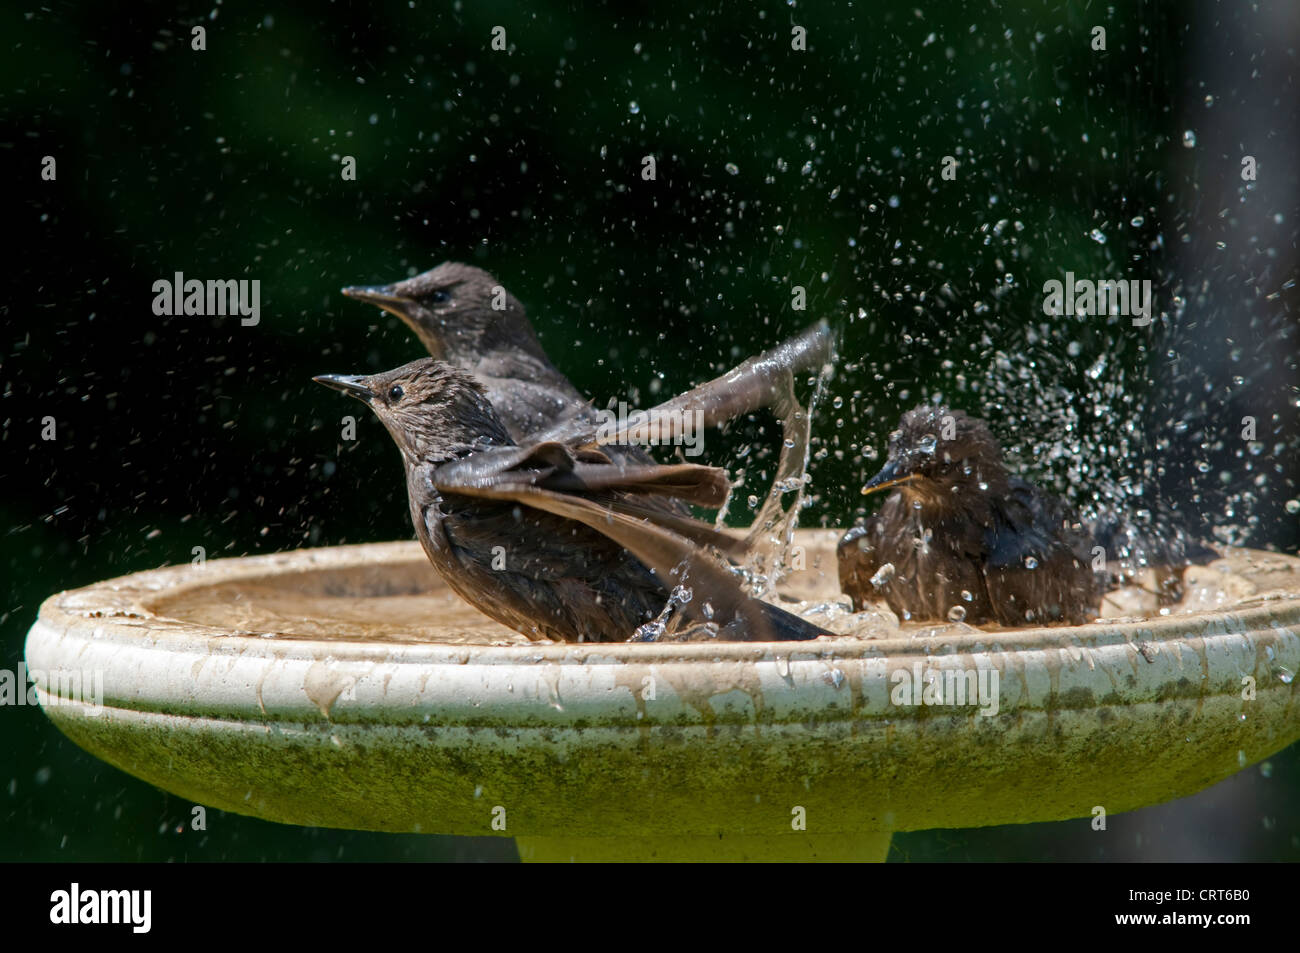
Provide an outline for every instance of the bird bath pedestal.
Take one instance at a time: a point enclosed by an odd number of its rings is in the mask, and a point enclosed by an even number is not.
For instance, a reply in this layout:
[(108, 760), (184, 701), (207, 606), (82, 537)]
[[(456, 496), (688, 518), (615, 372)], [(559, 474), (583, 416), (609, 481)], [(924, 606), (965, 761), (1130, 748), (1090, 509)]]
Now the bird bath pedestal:
[[(1242, 586), (1230, 608), (1073, 627), (982, 631), (959, 625), (916, 627), (886, 639), (828, 638), (806, 643), (534, 644), (480, 615), (442, 585), (415, 542), (307, 550), (142, 572), (48, 598), (27, 640), (26, 654), (45, 712), (81, 747), (129, 773), (194, 802), (284, 823), (382, 831), (513, 836), (525, 860), (580, 859), (885, 859), (891, 832), (1077, 818), (1132, 809), (1194, 793), (1300, 738), (1300, 706), (1292, 674), (1300, 667), (1300, 559), (1238, 550), (1201, 574), (1229, 568)], [(800, 598), (832, 598), (837, 593), (833, 531), (800, 531), (807, 567), (789, 582)], [(958, 686), (980, 695), (954, 700)]]

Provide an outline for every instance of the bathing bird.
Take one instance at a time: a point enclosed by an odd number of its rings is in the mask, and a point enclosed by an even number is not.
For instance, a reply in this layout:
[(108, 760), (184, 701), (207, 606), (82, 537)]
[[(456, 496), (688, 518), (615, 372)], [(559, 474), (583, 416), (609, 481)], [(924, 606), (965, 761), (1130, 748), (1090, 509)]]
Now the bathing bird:
[[(550, 361), (522, 304), (492, 274), (468, 263), (446, 262), (416, 276), (392, 284), (343, 288), (344, 295), (374, 304), (399, 317), (417, 336), (433, 358), (461, 367), (479, 381), (507, 432), (517, 442), (592, 437), (601, 423), (600, 415), (567, 377)], [(785, 495), (785, 488), (802, 476), (811, 416), (794, 396), (794, 376), (803, 372), (821, 372), (833, 362), (835, 335), (824, 321), (678, 398), (672, 407), (680, 419), (696, 422), (707, 429), (768, 406), (781, 420), (783, 435), (771, 489), (755, 518), (752, 542), (767, 528), (791, 519), (791, 508), (798, 504)], [(682, 434), (628, 435), (602, 444), (603, 452), (615, 462), (649, 464), (655, 461), (641, 443), (679, 442)], [(655, 498), (648, 505), (685, 515), (688, 511), (680, 503)], [(693, 441), (702, 439), (702, 434), (688, 434)], [(681, 419), (683, 410), (695, 415)]]
[[(486, 270), (459, 262), (446, 262), (418, 275), (389, 285), (344, 287), (343, 294), (378, 306), (398, 317), (414, 332), (432, 357), (464, 369), (478, 380), (509, 434), (516, 440), (526, 440), (570, 421), (595, 423), (595, 412), (588, 401), (548, 357), (522, 304)], [(775, 373), (817, 371), (832, 359), (834, 338), (826, 322), (819, 322), (795, 337), (711, 382), (705, 425), (714, 426), (741, 413), (751, 412), (770, 403)], [(609, 449), (615, 457), (627, 456), (643, 463), (650, 459), (639, 446)]]
[(367, 376), (322, 375), (314, 380), (365, 402), (385, 426), (400, 451), (405, 470), (409, 508), (415, 531), (431, 563), (450, 587), (485, 614), (532, 639), (599, 641), (659, 638), (655, 625), (673, 600), (665, 635), (763, 641), (811, 639), (826, 633), (795, 615), (745, 594), (725, 558), (743, 555), (744, 542), (690, 517), (651, 504), (664, 498), (716, 509), (730, 488), (723, 470), (692, 464), (641, 464), (614, 460), (602, 450), (556, 441), (517, 444), (475, 377), (445, 362), (424, 358), (385, 373)]
[(1146, 520), (1107, 510), (1087, 522), (1066, 502), (1006, 470), (1000, 446), (984, 421), (945, 407), (921, 406), (905, 413), (889, 440), (886, 464), (863, 487), (864, 494), (894, 488), (877, 513), (842, 537), (837, 550), (841, 587), (859, 610), (881, 598), (905, 621), (949, 620), (1007, 625), (1082, 623), (1097, 618), (1105, 591), (1134, 580), (1140, 570), (1155, 570), (1161, 601), (1168, 604), (1181, 594), (1182, 573), (1188, 564), (1209, 562), (1219, 554), (1193, 539), (1169, 513)]
[(923, 406), (905, 413), (889, 439), (887, 463), (863, 486), (864, 493), (894, 488), (878, 512), (843, 537), (837, 549), (841, 587), (859, 610), (874, 599), (883, 599), (901, 619), (995, 622), (1008, 626), (1083, 622), (1094, 616), (1103, 591), (1091, 565), (1091, 537), (1068, 504), (1007, 471), (998, 444), (984, 421), (947, 408)]

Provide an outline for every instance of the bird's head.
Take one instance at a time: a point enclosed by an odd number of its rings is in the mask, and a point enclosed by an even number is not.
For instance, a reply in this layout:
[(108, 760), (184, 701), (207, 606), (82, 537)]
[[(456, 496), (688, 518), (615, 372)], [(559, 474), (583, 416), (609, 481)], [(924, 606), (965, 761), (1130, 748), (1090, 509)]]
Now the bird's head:
[(881, 470), (864, 485), (863, 492), (867, 493), (897, 485), (907, 494), (938, 499), (949, 497), (954, 487), (968, 484), (980, 490), (1000, 488), (1007, 478), (1000, 447), (984, 421), (957, 410), (922, 405), (904, 414), (897, 429), (889, 436), (887, 461)]
[(447, 461), (487, 447), (511, 445), (511, 441), (501, 421), (476, 380), (465, 371), (431, 358), (424, 358), (390, 371), (368, 376), (324, 375), (312, 378), (317, 382), (359, 399), (368, 404), (389, 431), (407, 461), (413, 463)]
[(426, 272), (390, 285), (348, 287), (343, 289), (344, 295), (374, 304), (397, 316), (411, 328), (434, 357), (461, 363), (473, 363), (478, 357), (504, 346), (546, 357), (521, 304), (489, 273), (477, 267), (455, 262), (446, 262)]

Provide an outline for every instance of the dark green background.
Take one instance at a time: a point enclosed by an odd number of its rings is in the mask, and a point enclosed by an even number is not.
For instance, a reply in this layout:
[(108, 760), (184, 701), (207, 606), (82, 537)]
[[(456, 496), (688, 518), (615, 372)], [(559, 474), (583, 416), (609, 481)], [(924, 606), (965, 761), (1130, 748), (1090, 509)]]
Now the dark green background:
[[(848, 525), (861, 511), (857, 489), (901, 410), (935, 396), (988, 418), (1025, 472), (1087, 504), (1137, 491), (1164, 498), (1207, 536), (1295, 553), (1298, 521), (1283, 505), (1296, 496), (1297, 14), (1293, 3), (1035, 3), (670, 5), (436, 4), (7, 5), (0, 15), (0, 135), (7, 255), (0, 413), (0, 666), (15, 669), (39, 602), (53, 591), (189, 558), (196, 544), (212, 557), (411, 536), (397, 457), (377, 421), (359, 418), (360, 440), (339, 447), (340, 399), (309, 383), (313, 373), (381, 370), (419, 356), (419, 346), (394, 319), (338, 295), (340, 285), (395, 280), (449, 258), (491, 269), (526, 305), (554, 361), (600, 404), (621, 396), (642, 404), (689, 386), (824, 315), (842, 327), (844, 362), (819, 416), (813, 504), (804, 524)], [(30, 708), (0, 709), (0, 859), (320, 859), (514, 857), (512, 843), (297, 829), (212, 812), (207, 833), (177, 833), (191, 807), (88, 757)], [(1102, 836), (1084, 822), (897, 836), (894, 856), (912, 859), (1300, 858), (1300, 759), (1293, 748), (1194, 799), (1113, 819)], [(1120, 318), (1043, 316), (1042, 282), (1065, 273), (1153, 280), (1159, 316), (1149, 329)], [(197, 278), (259, 278), (263, 322), (153, 316), (151, 283), (178, 270)], [(749, 439), (771, 448), (771, 424), (760, 416), (709, 447), (713, 462)], [(1241, 182), (1241, 156), (1258, 158), (1259, 181)], [(808, 28), (808, 51), (791, 50), (791, 24)], [(509, 52), (488, 49), (492, 26), (505, 26)], [(808, 288), (807, 312), (791, 311), (791, 286)], [(956, 182), (938, 177), (945, 154), (959, 160)], [(342, 155), (357, 158), (357, 181), (340, 180)], [(193, 25), (207, 28), (207, 51), (190, 50)], [(44, 416), (57, 418), (58, 440), (38, 439)], [(58, 160), (56, 182), (38, 177), (44, 155)], [(1240, 439), (1245, 415), (1257, 418), (1257, 443)], [(1092, 27), (1106, 27), (1107, 50), (1090, 49)], [(658, 160), (654, 183), (639, 176), (645, 154)]]

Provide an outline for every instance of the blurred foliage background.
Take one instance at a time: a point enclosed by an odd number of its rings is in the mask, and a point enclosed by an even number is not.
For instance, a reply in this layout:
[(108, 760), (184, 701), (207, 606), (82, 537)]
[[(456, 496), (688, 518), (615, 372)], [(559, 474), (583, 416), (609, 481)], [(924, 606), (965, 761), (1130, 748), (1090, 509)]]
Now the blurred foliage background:
[[(397, 320), (338, 295), (340, 285), (392, 281), (453, 258), (488, 268), (525, 303), (553, 360), (599, 404), (624, 397), (645, 407), (826, 316), (843, 330), (842, 365), (819, 411), (810, 525), (847, 525), (863, 513), (858, 488), (902, 410), (938, 398), (988, 418), (1024, 471), (1087, 506), (1101, 497), (1158, 496), (1216, 539), (1295, 552), (1297, 454), (1297, 9), (1293, 3), (893, 3), (577, 4), (403, 3), (4, 4), (0, 127), (8, 244), (0, 407), (0, 665), (14, 671), (40, 601), (55, 590), (185, 560), (198, 544), (212, 557), (411, 536), (398, 460), (378, 422), (359, 416), (360, 440), (339, 445), (340, 401), (309, 382), (314, 373), (383, 370), (423, 353)], [(29, 707), (0, 709), (0, 859), (483, 859), (515, 856), (512, 842), (299, 829), (213, 812), (206, 833), (185, 831), (190, 806), (90, 758)], [(1300, 759), (1293, 748), (1192, 799), (1111, 819), (1107, 836), (1078, 823), (898, 835), (894, 859), (1300, 859)], [(1152, 279), (1157, 315), (1148, 329), (1124, 317), (1044, 316), (1042, 284), (1069, 271), (1083, 277)], [(261, 280), (262, 320), (153, 316), (151, 283), (179, 270), (188, 277)], [(740, 442), (758, 442), (753, 486), (772, 455), (772, 422), (758, 417), (713, 446), (712, 463)], [(1258, 181), (1241, 180), (1242, 156), (1257, 157)], [(807, 311), (791, 310), (793, 285), (808, 289)], [(57, 180), (40, 179), (42, 156), (56, 157)], [(492, 27), (505, 27), (508, 50), (490, 50)], [(356, 157), (357, 181), (340, 179), (343, 156)], [(57, 419), (57, 440), (39, 439), (44, 416)], [(792, 49), (792, 27), (807, 28), (806, 51)], [(944, 156), (957, 160), (955, 182), (939, 176)], [(1257, 419), (1256, 441), (1241, 439), (1244, 416)], [(645, 155), (656, 157), (656, 180), (640, 178)], [(192, 27), (206, 29), (206, 50), (191, 49)]]

